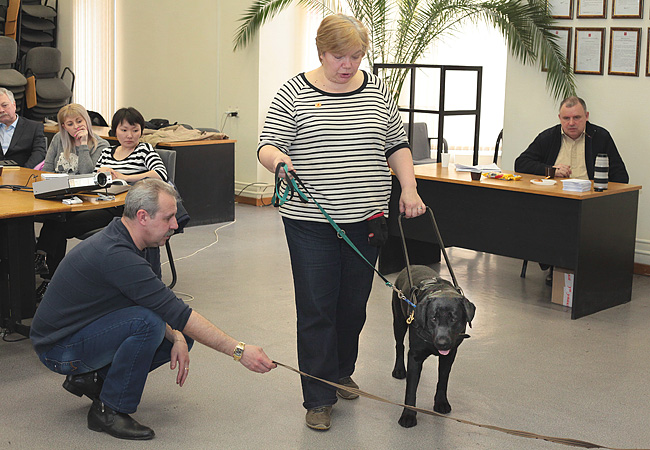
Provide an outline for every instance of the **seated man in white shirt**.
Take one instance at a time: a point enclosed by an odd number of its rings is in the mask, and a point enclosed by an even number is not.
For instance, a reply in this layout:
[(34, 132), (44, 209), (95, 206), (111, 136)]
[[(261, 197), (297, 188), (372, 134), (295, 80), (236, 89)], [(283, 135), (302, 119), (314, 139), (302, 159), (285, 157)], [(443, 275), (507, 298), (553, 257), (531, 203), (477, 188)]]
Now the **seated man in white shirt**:
[(29, 168), (33, 168), (45, 159), (46, 151), (46, 140), (44, 134), (43, 124), (23, 117), (19, 117), (16, 113), (16, 103), (13, 94), (10, 90), (4, 88), (0, 88), (0, 143), (2, 151), (1, 160), (13, 160), (20, 166)]

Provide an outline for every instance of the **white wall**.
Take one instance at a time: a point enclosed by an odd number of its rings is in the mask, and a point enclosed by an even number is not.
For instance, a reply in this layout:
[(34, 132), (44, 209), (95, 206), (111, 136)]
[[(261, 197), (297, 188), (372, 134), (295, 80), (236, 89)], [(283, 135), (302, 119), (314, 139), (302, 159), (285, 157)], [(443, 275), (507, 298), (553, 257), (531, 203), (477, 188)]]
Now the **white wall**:
[[(609, 27), (607, 33), (604, 75), (577, 75), (577, 94), (586, 101), (592, 123), (605, 127), (612, 135), (629, 173), (631, 184), (650, 186), (650, 153), (650, 138), (646, 129), (647, 119), (650, 115), (650, 105), (646, 100), (650, 95), (650, 78), (644, 77), (647, 29), (644, 25), (640, 64), (640, 77), (634, 77), (606, 75), (609, 46)], [(557, 116), (559, 103), (552, 100), (545, 88), (545, 75), (539, 69), (522, 65), (509, 56), (507, 72), (502, 167), (508, 170), (513, 169), (515, 159), (532, 141), (539, 132), (559, 122)], [(641, 190), (640, 194), (635, 263), (650, 264), (650, 205), (647, 193)], [(643, 21), (633, 20), (629, 21), (598, 19), (563, 22), (562, 26), (598, 27), (605, 26), (625, 27), (640, 26)]]
[[(236, 140), (236, 179), (240, 184), (271, 180), (269, 175), (258, 164), (255, 153), (260, 127), (271, 99), (281, 83), (297, 73), (317, 67), (318, 62), (304, 60), (313, 39), (297, 39), (293, 36), (315, 35), (313, 31), (305, 32), (298, 17), (305, 12), (294, 10), (285, 12), (262, 30), (260, 40), (256, 40), (244, 51), (232, 52), (232, 39), (240, 17), (253, 0), (188, 0), (181, 2), (174, 0), (116, 0), (116, 65), (118, 76), (116, 92), (117, 106), (135, 106), (148, 118), (159, 117), (203, 127), (220, 127), (225, 113), (230, 107), (239, 109), (239, 118), (229, 118), (224, 131)], [(611, 132), (627, 165), (631, 183), (643, 185), (650, 177), (647, 173), (649, 140), (643, 124), (650, 107), (644, 100), (650, 93), (650, 80), (643, 75), (636, 77), (578, 75), (578, 94), (586, 100), (594, 123), (604, 126)], [(545, 90), (545, 74), (532, 67), (525, 67), (508, 57), (504, 121), (503, 168), (512, 170), (514, 160), (541, 130), (557, 123), (557, 106)], [(637, 240), (636, 262), (650, 264), (650, 207), (645, 193), (641, 190)], [(643, 26), (641, 73), (645, 67), (647, 19), (620, 21), (594, 19), (589, 21), (563, 21), (563, 26)], [(60, 0), (60, 26), (72, 23), (72, 0)], [(71, 48), (66, 42), (70, 33), (62, 29), (58, 37), (64, 64), (71, 60)]]

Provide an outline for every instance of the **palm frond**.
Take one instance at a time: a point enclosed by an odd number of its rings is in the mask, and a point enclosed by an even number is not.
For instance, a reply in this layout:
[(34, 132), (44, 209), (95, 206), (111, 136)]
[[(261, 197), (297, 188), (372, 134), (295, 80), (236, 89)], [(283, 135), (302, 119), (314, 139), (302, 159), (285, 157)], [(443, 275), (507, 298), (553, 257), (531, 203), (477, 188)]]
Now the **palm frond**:
[[(575, 93), (575, 80), (569, 64), (557, 44), (555, 36), (549, 30), (553, 25), (553, 20), (548, 14), (545, 0), (346, 0), (349, 11), (367, 26), (371, 36), (371, 46), (367, 55), (371, 63), (417, 63), (434, 40), (456, 31), (465, 22), (485, 22), (499, 30), (504, 37), (512, 55), (524, 64), (547, 65), (547, 87), (554, 98), (559, 99)], [(333, 5), (338, 5), (339, 0), (257, 0), (239, 20), (243, 22), (235, 37), (235, 49), (244, 47), (263, 24), (270, 20), (292, 3), (302, 4), (313, 10), (332, 12)], [(385, 74), (384, 80), (391, 91), (398, 96), (404, 82), (407, 71), (393, 70)]]
[(243, 23), (237, 30), (233, 42), (235, 51), (246, 47), (250, 41), (264, 24), (268, 23), (269, 21), (292, 4), (300, 4), (317, 11), (326, 11), (331, 12), (323, 2), (316, 0), (256, 0), (247, 10), (238, 21)]

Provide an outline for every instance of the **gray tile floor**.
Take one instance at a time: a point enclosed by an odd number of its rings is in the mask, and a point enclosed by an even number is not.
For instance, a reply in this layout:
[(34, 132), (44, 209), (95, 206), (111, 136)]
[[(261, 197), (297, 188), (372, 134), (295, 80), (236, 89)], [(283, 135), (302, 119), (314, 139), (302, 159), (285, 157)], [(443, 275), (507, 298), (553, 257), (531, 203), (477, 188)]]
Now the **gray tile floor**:
[[(544, 273), (531, 263), (526, 280), (519, 278), (521, 261), (453, 248), (449, 254), (459, 283), (477, 308), (470, 339), (462, 345), (450, 380), (449, 397), (453, 410), (450, 416), (480, 423), (548, 435), (584, 440), (605, 446), (631, 448), (650, 447), (648, 379), (650, 331), (650, 277), (635, 277), (632, 302), (573, 322), (567, 309), (550, 303), (550, 288), (544, 285)], [(334, 409), (332, 430), (322, 434), (305, 427), (298, 376), (280, 367), (266, 375), (251, 374), (230, 358), (198, 345), (192, 352), (191, 376), (183, 388), (176, 387), (172, 371), (162, 367), (150, 375), (139, 410), (133, 417), (157, 431), (152, 442), (124, 442), (85, 428), (89, 401), (72, 396), (61, 388), (62, 376), (50, 372), (39, 363), (28, 342), (0, 342), (0, 449), (120, 449), (124, 448), (179, 449), (323, 448), (334, 449), (388, 448), (441, 449), (560, 449), (563, 445), (518, 437), (445, 419), (420, 415), (417, 427), (405, 430), (396, 423), (402, 409), (367, 399), (337, 402)], [(193, 227), (173, 239), (174, 256), (178, 259), (179, 280), (175, 289), (190, 305), (237, 339), (262, 345), (271, 358), (296, 367), (295, 316), (289, 260), (279, 217), (274, 209), (237, 205), (235, 223)], [(404, 381), (391, 378), (394, 354), (390, 307), (391, 291), (377, 279), (368, 306), (368, 320), (361, 337), (360, 357), (354, 378), (364, 390), (401, 403), (404, 397)], [(427, 360), (419, 389), (418, 406), (431, 409), (437, 374), (435, 358)]]

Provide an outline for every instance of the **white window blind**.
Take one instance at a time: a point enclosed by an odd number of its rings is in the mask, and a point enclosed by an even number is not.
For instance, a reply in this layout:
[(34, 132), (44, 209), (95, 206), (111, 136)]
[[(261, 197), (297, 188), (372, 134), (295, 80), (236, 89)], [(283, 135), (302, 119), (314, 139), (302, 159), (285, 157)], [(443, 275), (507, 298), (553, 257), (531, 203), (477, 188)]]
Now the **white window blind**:
[(74, 101), (82, 105), (87, 109), (98, 112), (109, 122), (114, 111), (115, 99), (114, 89), (115, 77), (114, 51), (115, 29), (115, 0), (74, 0), (74, 39), (73, 70), (76, 76), (74, 95)]

